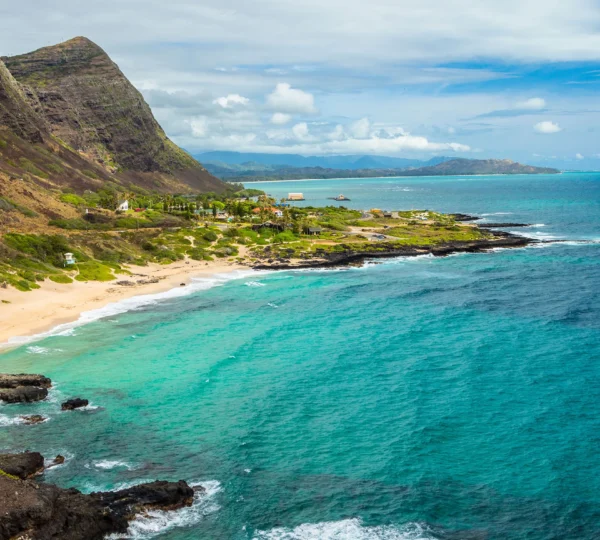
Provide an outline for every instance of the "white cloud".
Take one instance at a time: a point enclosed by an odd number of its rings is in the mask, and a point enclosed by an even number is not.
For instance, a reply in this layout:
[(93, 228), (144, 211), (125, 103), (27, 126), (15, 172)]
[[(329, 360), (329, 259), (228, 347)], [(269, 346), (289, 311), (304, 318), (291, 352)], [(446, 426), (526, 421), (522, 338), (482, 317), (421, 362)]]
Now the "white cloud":
[(196, 137), (202, 138), (207, 136), (208, 132), (208, 120), (203, 117), (198, 117), (200, 118), (195, 118), (189, 121), (191, 127), (192, 135)]
[(350, 127), (350, 133), (356, 138), (361, 139), (366, 139), (369, 135), (371, 130), (371, 126), (370, 122), (367, 118), (363, 118), (353, 123)]
[(277, 112), (272, 115), (270, 122), (273, 124), (278, 125), (282, 125), (286, 124), (291, 121), (292, 117), (291, 115), (279, 112)]
[(326, 136), (331, 140), (342, 140), (346, 138), (347, 138), (344, 128), (341, 124), (339, 124)]
[(231, 108), (236, 105), (246, 105), (249, 103), (249, 99), (238, 94), (229, 94), (229, 95), (215, 99), (212, 103), (219, 105), (225, 109)]
[(292, 128), (292, 132), (296, 139), (301, 140), (305, 140), (309, 138), (309, 130), (307, 124), (303, 122), (295, 125)]
[(586, 158), (580, 153), (577, 153), (575, 156), (575, 158), (578, 160), (582, 160)]
[(546, 134), (551, 134), (556, 133), (561, 131), (562, 129), (558, 124), (551, 121), (543, 121), (534, 125), (534, 130), (539, 133)]
[(533, 97), (524, 101), (522, 101), (516, 104), (516, 109), (527, 110), (543, 110), (546, 106), (546, 101), (542, 98), (537, 97)]
[(314, 96), (299, 89), (292, 88), (290, 84), (286, 83), (279, 83), (271, 94), (267, 95), (267, 106), (272, 109), (280, 112), (312, 115), (318, 112), (314, 104)]

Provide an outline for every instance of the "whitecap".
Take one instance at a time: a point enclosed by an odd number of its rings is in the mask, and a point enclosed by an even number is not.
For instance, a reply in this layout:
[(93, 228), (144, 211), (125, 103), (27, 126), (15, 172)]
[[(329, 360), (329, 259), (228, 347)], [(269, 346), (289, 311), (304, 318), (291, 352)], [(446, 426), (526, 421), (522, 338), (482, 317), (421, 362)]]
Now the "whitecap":
[(221, 484), (217, 481), (207, 481), (203, 482), (190, 483), (190, 487), (202, 486), (205, 491), (195, 493), (192, 506), (172, 511), (161, 511), (151, 510), (131, 521), (126, 534), (114, 534), (106, 537), (110, 539), (149, 539), (172, 529), (180, 527), (189, 527), (198, 523), (206, 516), (218, 511), (220, 507), (215, 500), (217, 493), (221, 491)]
[(269, 302), (267, 305), (273, 308), (278, 308), (279, 306), (277, 304)]
[(378, 540), (431, 540), (435, 538), (424, 526), (414, 523), (401, 526), (384, 525), (380, 526), (364, 526), (358, 518), (327, 522), (303, 524), (292, 529), (286, 528), (276, 528), (265, 531), (257, 531), (253, 538), (257, 540)]
[(0, 414), (0, 427), (6, 427), (12, 425), (23, 424), (25, 420), (19, 417), (13, 417), (6, 415)]
[(264, 287), (265, 285), (266, 284), (256, 281), (249, 281), (244, 284), (245, 285), (249, 287)]
[(48, 348), (36, 346), (29, 346), (31, 347), (27, 347), (26, 352), (32, 354), (46, 354), (50, 351)]
[(137, 466), (126, 462), (115, 460), (101, 460), (93, 463), (94, 467), (106, 470), (108, 469), (121, 468), (125, 468), (128, 470), (133, 470), (137, 468)]
[(478, 215), (483, 216), (487, 216), (504, 215), (511, 215), (514, 213), (510, 212), (496, 212), (494, 213), (483, 213)]

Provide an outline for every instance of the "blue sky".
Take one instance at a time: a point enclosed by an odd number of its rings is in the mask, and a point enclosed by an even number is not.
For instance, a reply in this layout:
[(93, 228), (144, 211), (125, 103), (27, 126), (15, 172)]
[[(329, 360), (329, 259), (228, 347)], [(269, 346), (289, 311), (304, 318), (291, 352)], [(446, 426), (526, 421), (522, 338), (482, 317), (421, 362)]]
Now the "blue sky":
[(28, 0), (0, 7), (0, 54), (17, 54), (83, 34), (103, 47), (144, 95), (167, 133), (178, 143), (194, 153), (214, 149), (280, 153), (323, 154), (364, 153), (426, 158), (442, 154), (477, 158), (498, 157), (565, 168), (600, 168), (600, 3), (596, 0), (510, 0), (498, 1), (388, 0), (306, 0), (299, 2), (288, 0), (204, 0), (201, 4), (192, 1), (112, 0), (92, 4), (73, 0)]

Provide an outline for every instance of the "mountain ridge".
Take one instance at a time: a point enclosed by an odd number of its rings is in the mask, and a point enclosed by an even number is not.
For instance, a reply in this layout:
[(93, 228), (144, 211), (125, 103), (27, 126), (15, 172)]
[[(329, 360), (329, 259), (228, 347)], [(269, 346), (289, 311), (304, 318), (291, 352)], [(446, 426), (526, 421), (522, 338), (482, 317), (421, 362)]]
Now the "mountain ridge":
[[(117, 66), (101, 48), (87, 38), (77, 37), (62, 43), (20, 55), (0, 58), (0, 128), (32, 144), (42, 145), (51, 150), (58, 145), (87, 161), (99, 179), (128, 187), (150, 190), (191, 192), (212, 191), (223, 191), (227, 186), (207, 171), (200, 163), (170, 140), (154, 117), (151, 110), (138, 90), (134, 88)], [(38, 163), (35, 168), (43, 171), (47, 180), (58, 185), (66, 184), (77, 191), (85, 189), (84, 183), (73, 178), (66, 180)], [(8, 164), (6, 141), (0, 149), (0, 166), (9, 174), (17, 174), (21, 168), (18, 160), (10, 159), (17, 167)], [(26, 156), (16, 156), (20, 159), (32, 159)]]

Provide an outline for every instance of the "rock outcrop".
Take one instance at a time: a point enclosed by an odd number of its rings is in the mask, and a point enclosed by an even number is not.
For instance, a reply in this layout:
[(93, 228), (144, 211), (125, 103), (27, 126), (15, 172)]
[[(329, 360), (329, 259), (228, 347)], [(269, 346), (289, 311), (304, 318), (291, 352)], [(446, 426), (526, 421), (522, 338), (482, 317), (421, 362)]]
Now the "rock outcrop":
[(0, 454), (0, 470), (10, 475), (24, 480), (32, 477), (44, 471), (44, 458), (39, 452), (25, 452), (16, 454)]
[[(29, 479), (44, 470), (44, 457), (36, 452), (26, 452), (21, 454), (0, 454), (0, 540), (18, 539), (41, 540), (59, 539), (64, 540), (99, 540), (112, 533), (126, 533), (129, 522), (138, 514), (151, 510), (172, 510), (192, 505), (195, 490), (182, 480), (176, 482), (156, 481), (113, 492), (99, 492), (86, 495), (73, 488), (65, 489), (49, 484), (37, 483)], [(64, 462), (63, 456), (57, 456), (51, 466)]]
[(0, 400), (9, 403), (29, 402), (38, 401), (46, 398), (48, 394), (48, 390), (51, 386), (51, 380), (46, 377), (41, 375), (25, 374), (0, 374)]
[[(39, 121), (29, 123), (47, 125), (52, 135), (111, 174), (118, 181), (125, 184), (131, 183), (150, 189), (200, 191), (223, 191), (226, 185), (206, 171), (204, 167), (167, 137), (138, 90), (131, 84), (118, 67), (98, 45), (83, 37), (78, 37), (57, 45), (42, 48), (30, 53), (2, 58), (6, 66), (0, 73), (0, 82), (5, 79), (18, 81), (17, 87), (20, 91), (18, 105), (14, 106), (25, 120), (32, 115)], [(32, 129), (29, 124), (21, 129), (13, 114), (5, 124), (20, 136), (29, 136)], [(3, 115), (0, 108), (0, 126)]]
[(72, 398), (61, 404), (61, 410), (65, 411), (68, 410), (72, 410), (83, 407), (87, 406), (90, 402), (86, 399), (80, 398)]
[(67, 540), (99, 540), (113, 533), (126, 533), (129, 523), (135, 516), (148, 510), (173, 510), (191, 505), (193, 501), (194, 491), (185, 481), (174, 482), (158, 481), (115, 492), (103, 492), (86, 495), (73, 488), (63, 489), (53, 485), (38, 483), (31, 480), (22, 480), (0, 475), (0, 540), (7, 540), (15, 538), (38, 540), (56, 539)]

